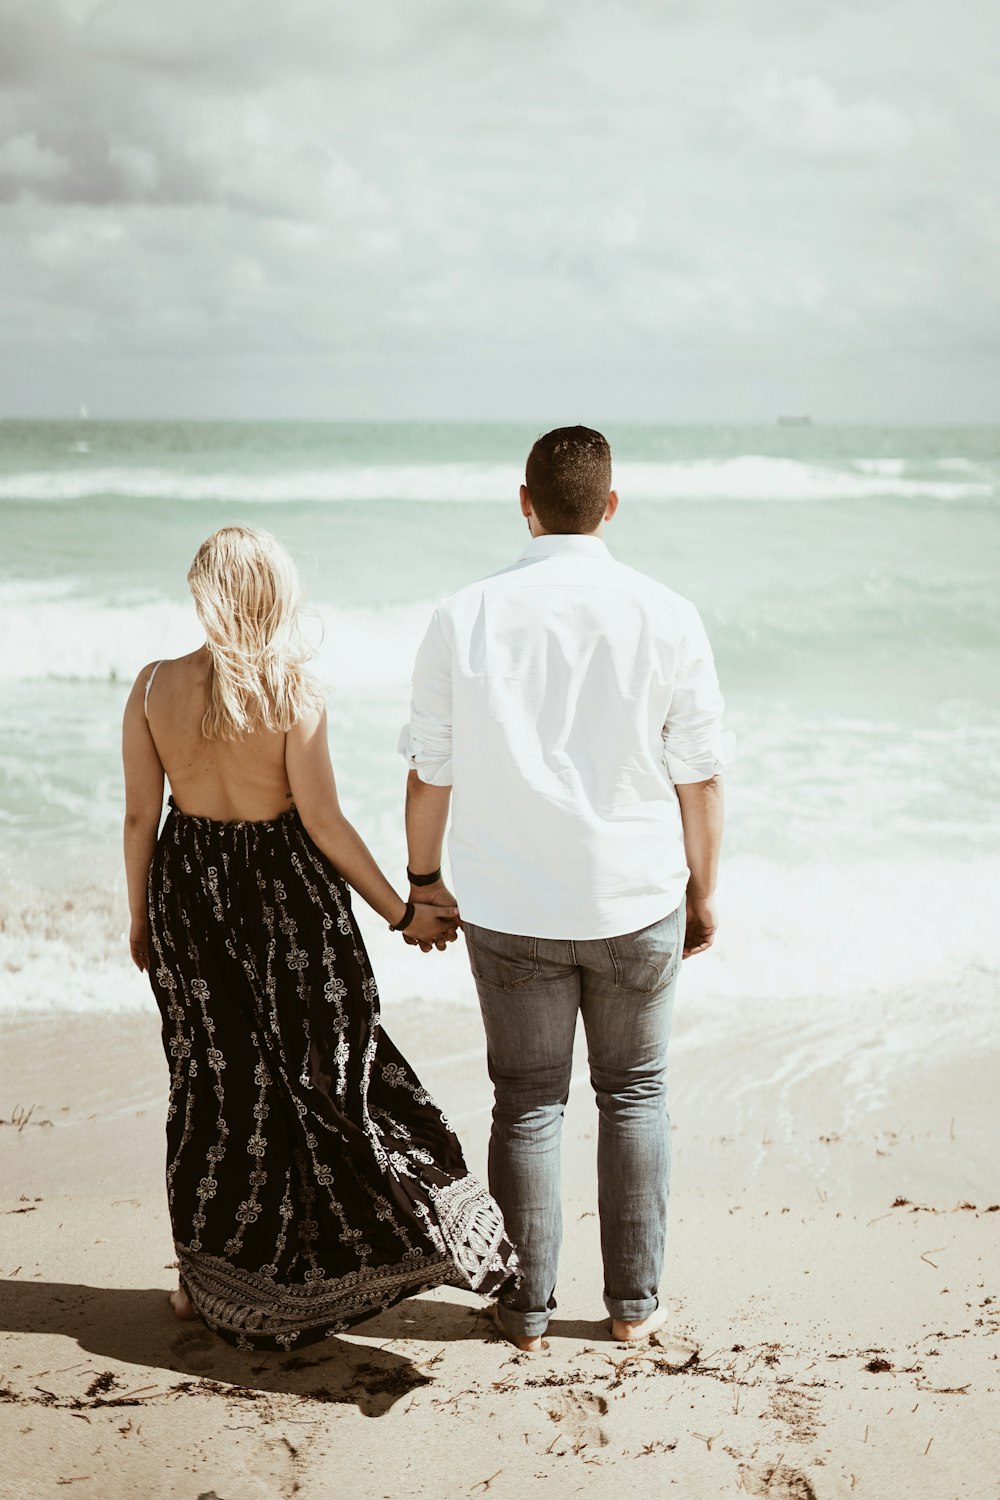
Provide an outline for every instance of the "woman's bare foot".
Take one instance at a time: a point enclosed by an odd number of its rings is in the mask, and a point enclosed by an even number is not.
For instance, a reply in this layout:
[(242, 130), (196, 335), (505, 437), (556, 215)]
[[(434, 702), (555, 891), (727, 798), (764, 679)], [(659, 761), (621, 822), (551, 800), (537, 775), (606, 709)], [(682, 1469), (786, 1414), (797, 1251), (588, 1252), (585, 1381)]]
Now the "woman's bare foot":
[(489, 1314), (494, 1325), (504, 1338), (522, 1353), (541, 1353), (548, 1347), (547, 1341), (540, 1336), (529, 1338), (520, 1337), (510, 1334), (503, 1325), (500, 1319), (497, 1302), (491, 1302), (489, 1309)]
[(636, 1342), (644, 1339), (658, 1331), (666, 1321), (667, 1309), (660, 1305), (646, 1318), (636, 1323), (612, 1318), (611, 1329), (613, 1339), (619, 1342)]
[(169, 1300), (176, 1317), (181, 1320), (194, 1320), (198, 1316), (186, 1292), (183, 1287), (179, 1286), (170, 1296)]

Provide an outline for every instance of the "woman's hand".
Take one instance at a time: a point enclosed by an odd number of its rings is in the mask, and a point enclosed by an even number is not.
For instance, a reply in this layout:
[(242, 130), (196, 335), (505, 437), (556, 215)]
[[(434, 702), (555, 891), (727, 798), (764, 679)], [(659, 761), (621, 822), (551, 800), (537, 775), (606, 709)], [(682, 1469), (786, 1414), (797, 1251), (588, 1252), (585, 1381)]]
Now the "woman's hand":
[(140, 972), (147, 972), (149, 968), (148, 947), (148, 924), (145, 915), (132, 919), (129, 937), (130, 954), (133, 962)]
[[(456, 898), (445, 884), (442, 878), (431, 885), (410, 886), (408, 899), (416, 906), (429, 905), (439, 909), (457, 908)], [(450, 942), (455, 940), (455, 933), (446, 939), (435, 944), (420, 939), (413, 935), (412, 924), (403, 935), (408, 944), (420, 947), (422, 952), (426, 953), (431, 951), (432, 946), (437, 946), (439, 951), (444, 951), (445, 941)], [(457, 925), (461, 925), (459, 917)]]
[(418, 944), (424, 952), (429, 952), (432, 945), (442, 952), (448, 943), (456, 941), (459, 918), (458, 908), (452, 904), (447, 906), (426, 902), (414, 902), (414, 918), (406, 927), (403, 935), (406, 942)]

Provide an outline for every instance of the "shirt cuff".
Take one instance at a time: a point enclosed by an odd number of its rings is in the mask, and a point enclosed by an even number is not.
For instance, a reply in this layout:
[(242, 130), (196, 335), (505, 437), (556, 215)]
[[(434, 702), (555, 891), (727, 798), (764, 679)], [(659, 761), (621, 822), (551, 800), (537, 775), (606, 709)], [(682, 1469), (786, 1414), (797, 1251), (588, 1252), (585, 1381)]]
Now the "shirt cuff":
[(452, 764), (450, 743), (435, 744), (414, 734), (411, 723), (403, 724), (396, 748), (423, 783), (436, 786), (452, 786)]
[(673, 785), (683, 785), (704, 782), (721, 773), (735, 759), (735, 734), (731, 731), (719, 732), (707, 746), (699, 746), (670, 748), (664, 742), (664, 764)]

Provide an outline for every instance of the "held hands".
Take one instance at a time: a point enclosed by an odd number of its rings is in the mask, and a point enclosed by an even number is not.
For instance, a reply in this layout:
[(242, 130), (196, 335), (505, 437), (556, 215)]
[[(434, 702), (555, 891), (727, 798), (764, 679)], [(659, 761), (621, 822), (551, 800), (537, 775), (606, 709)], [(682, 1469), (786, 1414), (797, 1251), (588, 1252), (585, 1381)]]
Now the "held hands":
[[(411, 886), (408, 899), (415, 904), (415, 918), (403, 934), (405, 943), (412, 946), (419, 946), (422, 952), (427, 953), (433, 948), (443, 952), (447, 944), (456, 941), (458, 928), (461, 924), (459, 911), (453, 895), (441, 880), (432, 885)], [(427, 923), (433, 924), (436, 930), (427, 930)]]
[(718, 923), (714, 897), (698, 898), (688, 894), (686, 902), (686, 910), (687, 916), (684, 947), (682, 957), (686, 959), (706, 951), (713, 943)]

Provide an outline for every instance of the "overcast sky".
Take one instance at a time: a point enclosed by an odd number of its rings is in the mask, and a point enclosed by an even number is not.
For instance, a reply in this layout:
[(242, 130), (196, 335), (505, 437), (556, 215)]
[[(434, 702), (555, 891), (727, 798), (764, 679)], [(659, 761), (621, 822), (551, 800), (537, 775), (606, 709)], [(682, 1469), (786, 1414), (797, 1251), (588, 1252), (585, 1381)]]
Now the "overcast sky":
[(568, 420), (755, 420), (804, 410), (823, 420), (996, 420), (1000, 387), (1000, 6), (972, 0), (456, 0), (0, 0), (0, 415), (72, 415), (84, 400), (94, 416), (545, 417), (557, 409)]

